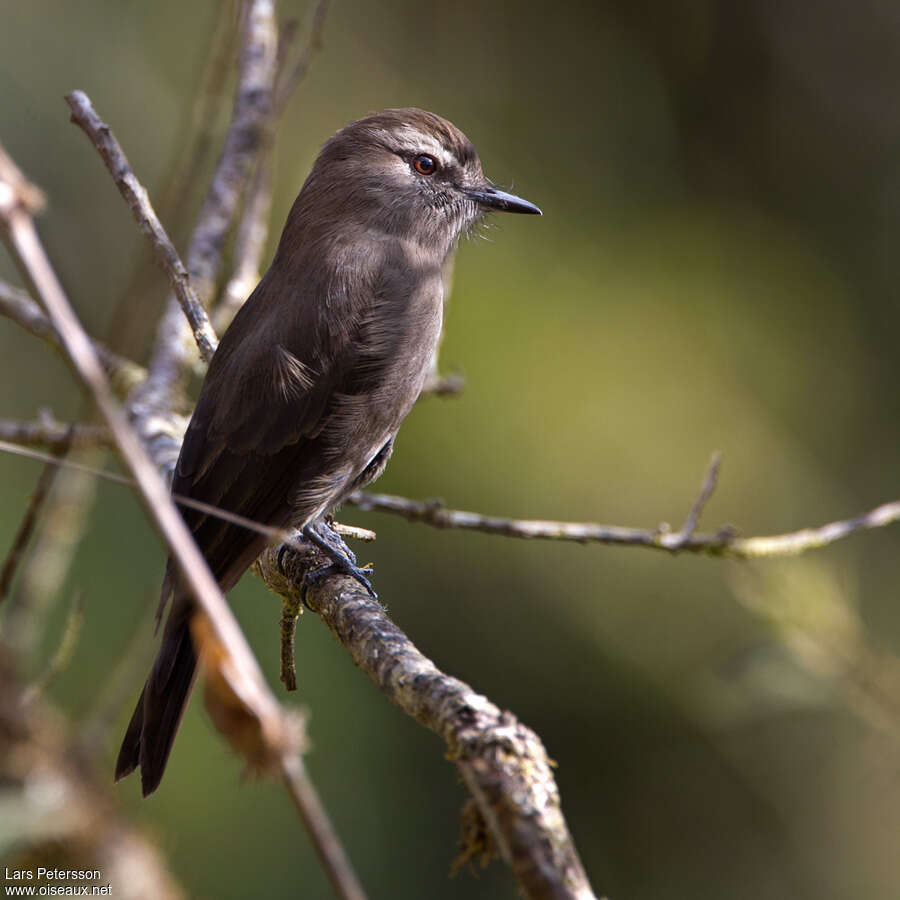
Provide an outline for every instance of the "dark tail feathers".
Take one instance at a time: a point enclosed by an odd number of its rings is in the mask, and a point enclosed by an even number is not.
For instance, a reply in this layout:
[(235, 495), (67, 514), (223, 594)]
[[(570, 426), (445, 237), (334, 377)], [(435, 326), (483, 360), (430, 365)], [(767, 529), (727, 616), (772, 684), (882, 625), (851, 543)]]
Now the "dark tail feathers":
[(115, 777), (117, 782), (140, 765), (143, 796), (147, 796), (159, 786), (191, 692), (196, 668), (196, 657), (189, 630), (190, 606), (184, 597), (176, 597), (165, 628), (160, 649), (129, 724), (116, 764)]

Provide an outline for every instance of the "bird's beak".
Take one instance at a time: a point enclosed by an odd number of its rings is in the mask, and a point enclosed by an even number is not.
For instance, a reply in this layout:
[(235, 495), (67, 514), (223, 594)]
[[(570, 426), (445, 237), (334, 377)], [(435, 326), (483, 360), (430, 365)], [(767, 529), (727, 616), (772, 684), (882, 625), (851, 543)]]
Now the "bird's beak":
[(526, 200), (510, 193), (501, 190), (490, 184), (482, 187), (464, 190), (465, 194), (481, 206), (490, 209), (507, 212), (542, 215), (541, 211), (537, 206)]

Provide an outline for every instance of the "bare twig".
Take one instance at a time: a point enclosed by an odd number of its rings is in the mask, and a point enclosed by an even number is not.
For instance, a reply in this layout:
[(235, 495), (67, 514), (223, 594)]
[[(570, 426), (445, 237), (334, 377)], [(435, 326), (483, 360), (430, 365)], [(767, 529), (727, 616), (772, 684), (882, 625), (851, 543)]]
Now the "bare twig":
[(721, 461), (721, 455), (717, 450), (712, 456), (699, 493), (693, 505), (690, 510), (682, 528), (677, 534), (673, 535), (674, 543), (670, 549), (676, 550), (685, 545), (693, 536), (703, 511), (716, 488)]
[(447, 508), (439, 501), (416, 501), (393, 495), (370, 493), (357, 491), (346, 501), (363, 510), (373, 510), (395, 514), (414, 522), (422, 522), (441, 529), (453, 528), (526, 539), (540, 539), (648, 547), (671, 552), (686, 552), (740, 559), (789, 556), (824, 547), (858, 532), (882, 527), (900, 521), (900, 501), (890, 502), (852, 518), (790, 533), (752, 537), (737, 537), (732, 526), (725, 526), (716, 534), (694, 534), (687, 540), (680, 539), (682, 534), (584, 522), (568, 522), (506, 518)]
[[(57, 351), (63, 351), (58, 337), (46, 316), (35, 301), (24, 291), (0, 279), (0, 313), (15, 322), (35, 336), (50, 343)], [(94, 341), (95, 350), (107, 374), (112, 380), (118, 394), (125, 395), (146, 377), (146, 371), (136, 363), (115, 353), (99, 341)]]
[(431, 395), (440, 396), (449, 396), (456, 395), (462, 392), (465, 383), (463, 377), (459, 375), (440, 375), (436, 373), (430, 373), (426, 379), (425, 383), (421, 392), (421, 396)]
[(323, 843), (322, 835), (330, 826), (320, 804), (306, 805), (310, 798), (316, 800), (311, 784), (302, 793), (296, 790), (298, 767), (292, 760), (299, 755), (300, 746), (294, 718), (285, 714), (269, 690), (257, 662), (219, 588), (163, 482), (114, 399), (90, 341), (75, 316), (44, 253), (26, 205), (21, 200), (14, 185), (21, 177), (15, 167), (9, 174), (0, 168), (0, 221), (7, 242), (22, 274), (42, 303), (65, 348), (69, 360), (111, 430), (120, 455), (133, 476), (152, 522), (164, 537), (185, 584), (200, 608), (191, 619), (192, 635), (207, 673), (206, 686), (207, 707), (223, 734), (254, 765), (279, 772), (293, 790), (294, 802), (303, 808), (304, 820), (315, 822), (310, 834), (323, 862), (342, 898), (363, 897), (345, 858), (333, 855), (341, 849), (335, 837)]
[(87, 135), (101, 156), (140, 228), (151, 244), (156, 260), (168, 277), (179, 304), (190, 325), (202, 358), (208, 362), (215, 351), (217, 339), (204, 309), (193, 288), (187, 271), (151, 204), (146, 190), (134, 174), (120, 145), (108, 126), (97, 114), (86, 94), (81, 91), (75, 91), (64, 97), (72, 112), (71, 118)]
[[(299, 534), (291, 530), (267, 525), (210, 504), (177, 493), (171, 495), (176, 504), (189, 507), (264, 535), (274, 541), (291, 545), (295, 543), (302, 544), (303, 540)], [(134, 479), (90, 465), (74, 462), (0, 440), (0, 451), (10, 453), (43, 462), (51, 467), (60, 467), (87, 474), (124, 486), (137, 487), (137, 483)], [(365, 528), (335, 522), (332, 527), (341, 535), (367, 542), (375, 540), (376, 536), (375, 532)], [(110, 446), (116, 446), (107, 431), (105, 439), (110, 442)]]
[(101, 869), (103, 886), (110, 883), (112, 895), (123, 900), (181, 900), (185, 895), (166, 867), (164, 856), (152, 841), (124, 821), (109, 797), (108, 778), (99, 783), (90, 773), (92, 759), (78, 755), (69, 742), (66, 726), (46, 703), (24, 703), (16, 665), (7, 648), (0, 642), (0, 784), (0, 836), (6, 862), (12, 867), (16, 860), (39, 859), (45, 867), (70, 867), (74, 859), (81, 869)]
[(23, 692), (23, 702), (28, 703), (34, 702), (59, 676), (69, 664), (78, 642), (84, 621), (84, 600), (82, 591), (76, 591), (72, 599), (69, 612), (58, 647), (42, 673)]
[(156, 603), (151, 601), (144, 605), (144, 612), (138, 624), (127, 638), (126, 644), (119, 652), (115, 664), (109, 667), (97, 692), (91, 697), (89, 710), (80, 723), (76, 740), (78, 748), (88, 758), (98, 758), (107, 744), (110, 730), (117, 723), (140, 689), (153, 658), (153, 640), (156, 628)]
[(147, 456), (114, 399), (91, 344), (71, 309), (39, 241), (28, 211), (20, 202), (10, 180), (0, 170), (0, 218), (6, 239), (23, 275), (40, 298), (55, 329), (60, 336), (73, 367), (111, 430), (121, 457), (136, 481), (151, 520), (166, 540), (173, 558), (194, 598), (210, 618), (215, 636), (227, 649), (232, 663), (241, 673), (245, 701), (258, 716), (262, 729), (274, 735), (280, 731), (281, 715), (279, 707), (269, 692), (258, 666), (204, 559), (170, 497), (163, 481)]
[(278, 79), (274, 94), (273, 105), (275, 117), (280, 117), (294, 92), (307, 73), (313, 56), (322, 50), (323, 44), (322, 37), (329, 6), (328, 0), (318, 0), (313, 11), (309, 36), (292, 69), (283, 68)]
[(233, 254), (234, 261), (232, 274), (227, 283), (215, 312), (215, 324), (220, 333), (224, 331), (258, 282), (261, 263), (268, 234), (273, 177), (272, 168), (272, 154), (276, 128), (292, 95), (307, 73), (313, 53), (321, 49), (321, 38), (328, 7), (328, 0), (319, 0), (314, 10), (309, 38), (292, 69), (287, 69), (287, 55), (296, 35), (296, 23), (288, 23), (279, 34), (276, 68), (277, 72), (269, 121), (263, 133), (257, 161), (236, 235)]
[(261, 263), (267, 239), (272, 192), (272, 180), (271, 161), (267, 154), (263, 153), (256, 167), (247, 195), (247, 199), (236, 234), (233, 255), (235, 263), (214, 315), (215, 324), (220, 333), (224, 333), (234, 316), (258, 283)]
[[(41, 527), (35, 533), (29, 555), (10, 601), (4, 631), (7, 642), (22, 660), (29, 657), (36, 649), (52, 617), (51, 611), (63, 585), (96, 496), (96, 482), (92, 475), (85, 474), (85, 462), (74, 463), (69, 459), (42, 454), (43, 461), (57, 467), (65, 463), (68, 470), (57, 479), (41, 518)], [(19, 454), (30, 454), (38, 452), (12, 445)]]
[[(179, 246), (187, 232), (186, 213), (192, 201), (197, 199), (204, 169), (213, 146), (213, 139), (222, 106), (226, 99), (224, 90), (227, 76), (235, 55), (234, 51), (239, 31), (239, 0), (224, 0), (216, 5), (215, 18), (193, 105), (178, 129), (178, 153), (161, 181), (164, 186), (158, 193), (156, 207), (162, 221), (166, 222), (174, 243)], [(148, 324), (143, 316), (135, 316), (135, 311), (153, 308), (147, 301), (159, 287), (152, 277), (155, 266), (152, 253), (141, 252), (128, 281), (116, 301), (108, 334), (129, 336), (139, 333)]]
[(172, 168), (172, 173), (166, 182), (160, 205), (163, 214), (174, 226), (184, 217), (184, 205), (212, 150), (214, 133), (225, 97), (224, 90), (229, 70), (232, 64), (239, 31), (240, 0), (226, 0), (218, 5), (203, 69), (186, 129), (191, 137), (180, 143), (180, 156)]
[(286, 599), (298, 601), (303, 590), (307, 606), (318, 614), (385, 696), (421, 724), (438, 734), (446, 742), (449, 755), (474, 799), (503, 858), (512, 869), (525, 896), (532, 898), (592, 898), (592, 892), (565, 823), (551, 764), (537, 735), (464, 683), (439, 671), (432, 661), (421, 654), (401, 630), (389, 620), (383, 608), (354, 580), (343, 576), (329, 577), (306, 589), (303, 574), (316, 562), (314, 555), (270, 548), (257, 560), (256, 569), (271, 589)]
[[(16, 569), (33, 533), (42, 508), (59, 470), (58, 466), (49, 463), (45, 463), (23, 519), (0, 571), (0, 604), (8, 594)], [(70, 430), (60, 443), (57, 453), (64, 455), (71, 445), (72, 434)]]
[(68, 445), (75, 449), (111, 446), (111, 439), (108, 429), (103, 426), (83, 423), (75, 424), (58, 423), (49, 413), (33, 421), (0, 420), (0, 441), (25, 446), (41, 446), (55, 452)]
[[(200, 213), (186, 256), (187, 268), (200, 301), (205, 305), (212, 296), (226, 238), (238, 209), (239, 203), (268, 126), (274, 80), (277, 34), (272, 0), (249, 0), (244, 9), (242, 53), (240, 57), (238, 86), (232, 119), (222, 152)], [(158, 328), (147, 381), (135, 392), (132, 404), (133, 418), (157, 465), (165, 471), (170, 470), (177, 456), (178, 447), (171, 435), (156, 433), (154, 422), (169, 410), (195, 358), (190, 333), (178, 304), (170, 301)]]
[(294, 804), (302, 818), (324, 864), (326, 873), (338, 897), (344, 900), (365, 900), (365, 893), (360, 885), (307, 772), (300, 755), (295, 755), (285, 761), (282, 776)]
[(292, 692), (297, 690), (297, 683), (295, 663), (295, 637), (298, 620), (304, 608), (298, 598), (282, 598), (282, 612), (280, 622), (281, 645), (280, 664), (280, 679), (286, 690)]

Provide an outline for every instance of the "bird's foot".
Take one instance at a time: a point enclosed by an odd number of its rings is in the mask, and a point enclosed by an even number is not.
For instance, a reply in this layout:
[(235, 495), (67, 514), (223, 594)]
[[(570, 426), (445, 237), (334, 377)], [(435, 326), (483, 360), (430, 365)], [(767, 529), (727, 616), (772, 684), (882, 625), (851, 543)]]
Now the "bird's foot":
[(309, 587), (332, 575), (346, 575), (355, 579), (362, 585), (373, 599), (377, 599), (377, 595), (368, 576), (373, 573), (374, 568), (371, 564), (361, 567), (356, 564), (356, 557), (335, 530), (325, 520), (318, 520), (304, 527), (302, 532), (305, 539), (323, 551), (332, 559), (330, 563), (308, 571), (304, 577), (304, 584)]

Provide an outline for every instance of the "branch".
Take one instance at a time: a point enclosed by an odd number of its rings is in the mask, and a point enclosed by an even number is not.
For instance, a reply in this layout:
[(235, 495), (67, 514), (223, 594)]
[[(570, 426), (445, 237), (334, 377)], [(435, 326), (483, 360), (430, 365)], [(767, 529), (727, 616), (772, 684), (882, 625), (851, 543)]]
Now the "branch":
[(551, 763), (538, 736), (465, 683), (438, 670), (387, 616), (383, 608), (353, 579), (337, 575), (304, 589), (305, 572), (321, 563), (314, 552), (281, 551), (273, 546), (264, 552), (253, 567), (270, 589), (290, 603), (299, 603), (303, 589), (307, 606), (321, 617), (352, 658), (392, 703), (443, 739), (465, 785), (471, 793), (503, 859), (510, 866), (525, 896), (532, 898), (590, 898), (594, 897), (564, 820)]
[(169, 279), (179, 304), (190, 325), (202, 358), (207, 362), (211, 359), (217, 344), (217, 339), (204, 309), (193, 288), (187, 271), (151, 204), (147, 191), (135, 176), (120, 145), (108, 126), (99, 118), (86, 94), (80, 90), (66, 95), (65, 99), (71, 110), (71, 121), (81, 127), (99, 153), (144, 235), (150, 243), (157, 261)]
[(506, 518), (446, 508), (440, 500), (416, 501), (399, 496), (357, 491), (346, 501), (364, 511), (378, 511), (398, 515), (412, 522), (422, 522), (436, 528), (469, 530), (508, 537), (647, 547), (674, 553), (685, 552), (738, 559), (769, 558), (798, 555), (809, 550), (825, 547), (858, 532), (882, 527), (900, 521), (900, 501), (890, 502), (855, 517), (789, 533), (742, 538), (737, 536), (731, 526), (725, 526), (714, 534), (690, 534), (686, 539), (683, 532), (671, 533), (664, 526), (651, 530), (584, 522), (568, 522)]
[(43, 446), (54, 452), (58, 452), (71, 443), (72, 449), (82, 449), (88, 447), (108, 447), (113, 445), (109, 431), (105, 426), (89, 424), (67, 424), (58, 422), (48, 413), (33, 421), (0, 420), (0, 441), (26, 446)]
[[(0, 784), (0, 819), (15, 829), (4, 828), (4, 859), (10, 868), (27, 860), (40, 860), (42, 866), (69, 868), (74, 860), (81, 869), (100, 869), (103, 881), (115, 886), (114, 895), (121, 900), (180, 900), (186, 895), (166, 867), (163, 855), (155, 844), (120, 818), (110, 798), (108, 788), (90, 775), (90, 761), (69, 744), (65, 726), (58, 715), (43, 703), (24, 703), (24, 690), (7, 647), (0, 643)], [(14, 833), (16, 845), (10, 846), (8, 840)]]
[[(212, 296), (226, 238), (238, 209), (240, 199), (261, 146), (271, 110), (271, 96), (274, 82), (277, 33), (272, 0), (251, 0), (245, 6), (243, 20), (243, 42), (239, 65), (238, 85), (231, 122), (226, 137), (223, 151), (216, 168), (186, 254), (187, 268), (201, 303), (206, 305)], [(157, 416), (168, 412), (196, 357), (190, 333), (179, 305), (170, 300), (158, 328), (147, 381), (135, 392), (132, 403), (133, 418), (144, 441), (151, 447), (156, 463), (164, 470), (169, 470), (177, 457), (178, 447), (168, 436), (156, 434), (154, 422)]]
[(11, 252), (35, 296), (39, 297), (74, 369), (110, 429), (123, 462), (130, 471), (150, 519), (165, 540), (184, 583), (199, 608), (191, 618), (191, 632), (206, 674), (206, 706), (222, 734), (256, 768), (280, 772), (298, 806), (303, 806), (311, 837), (330, 878), (341, 897), (358, 900), (364, 896), (320, 806), (306, 807), (305, 802), (315, 792), (311, 784), (302, 780), (303, 770), (294, 759), (301, 749), (295, 718), (286, 714), (275, 700), (237, 622), (164, 483), (115, 400), (91, 344), (71, 308), (36, 234), (28, 204), (29, 192), (19, 186), (27, 183), (8, 158), (0, 169), (0, 225)]
[(329, 6), (328, 0), (318, 0), (312, 14), (312, 19), (308, 40), (300, 52), (292, 70), (282, 69), (276, 84), (273, 100), (274, 115), (277, 119), (282, 115), (289, 101), (296, 89), (305, 77), (307, 73), (314, 54), (321, 52), (323, 45), (322, 37)]
[[(447, 508), (438, 500), (418, 501), (395, 495), (357, 491), (347, 499), (347, 503), (361, 510), (387, 513), (442, 529), (459, 529), (522, 539), (536, 539), (646, 547), (674, 553), (685, 552), (738, 559), (773, 558), (799, 555), (809, 550), (823, 548), (859, 532), (884, 527), (900, 521), (900, 500), (886, 503), (853, 517), (787, 533), (739, 538), (732, 526), (724, 526), (715, 534), (691, 533), (685, 538), (684, 529), (673, 534), (664, 526), (649, 530), (595, 523), (506, 518)], [(27, 446), (44, 446), (56, 451), (62, 444), (71, 428), (73, 449), (91, 446), (113, 446), (111, 437), (106, 427), (86, 424), (66, 425), (46, 416), (34, 422), (0, 420), (0, 441)], [(345, 536), (366, 541), (375, 538), (370, 530), (336, 523), (337, 531)], [(711, 473), (719, 471), (717, 462), (709, 471), (698, 501), (708, 502)], [(110, 473), (92, 469), (93, 474), (109, 479)], [(266, 529), (263, 524), (244, 521), (240, 524)], [(693, 511), (699, 516), (696, 503)], [(278, 536), (277, 530), (267, 529)]]
[[(47, 497), (59, 471), (59, 466), (49, 463), (45, 463), (23, 519), (0, 571), (0, 604), (9, 592), (18, 565), (28, 545)], [(71, 446), (72, 433), (70, 429), (60, 443), (58, 451), (59, 455), (65, 455)]]
[[(59, 352), (64, 353), (59, 338), (46, 316), (35, 301), (24, 291), (0, 279), (0, 313), (16, 323), (33, 335), (48, 342)], [(100, 342), (95, 340), (94, 347), (106, 373), (112, 380), (118, 394), (125, 395), (146, 377), (146, 371), (136, 363), (118, 355)]]
[(313, 12), (310, 35), (293, 68), (287, 70), (287, 53), (295, 37), (296, 23), (290, 21), (279, 34), (276, 61), (276, 74), (269, 122), (263, 133), (256, 166), (250, 185), (235, 239), (233, 254), (233, 270), (215, 312), (216, 329), (223, 332), (259, 281), (259, 272), (268, 234), (273, 182), (272, 153), (276, 129), (294, 92), (307, 73), (312, 55), (322, 47), (322, 33), (328, 8), (328, 0), (319, 0)]
[(456, 395), (462, 392), (465, 383), (463, 377), (459, 375), (449, 375), (443, 376), (436, 373), (430, 373), (427, 377), (421, 392), (420, 396), (432, 395), (439, 396), (449, 396)]

